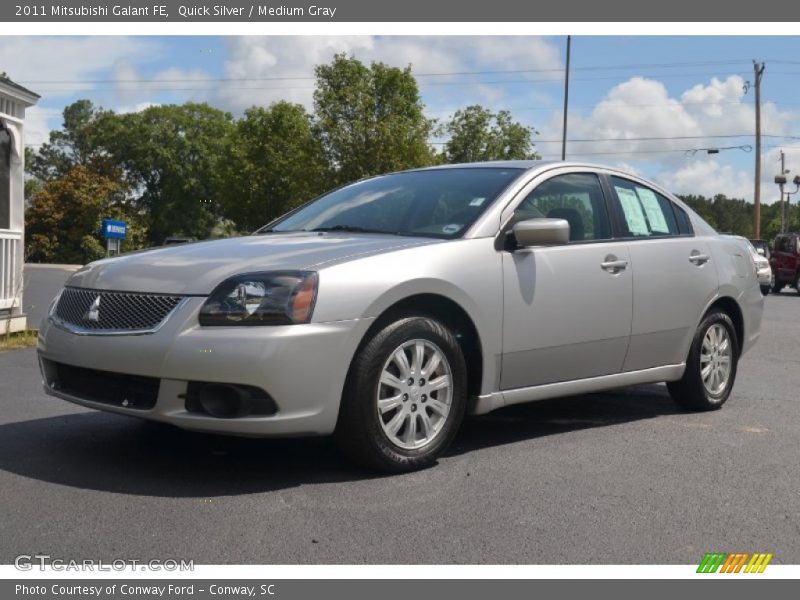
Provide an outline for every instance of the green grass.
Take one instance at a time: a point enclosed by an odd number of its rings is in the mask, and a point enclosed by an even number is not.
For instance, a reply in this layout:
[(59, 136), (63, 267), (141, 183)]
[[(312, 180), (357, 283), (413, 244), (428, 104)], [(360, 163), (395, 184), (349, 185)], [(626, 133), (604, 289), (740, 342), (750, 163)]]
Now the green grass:
[(6, 334), (0, 334), (0, 352), (23, 348), (35, 347), (37, 343), (38, 330), (32, 329), (27, 329), (29, 330)]

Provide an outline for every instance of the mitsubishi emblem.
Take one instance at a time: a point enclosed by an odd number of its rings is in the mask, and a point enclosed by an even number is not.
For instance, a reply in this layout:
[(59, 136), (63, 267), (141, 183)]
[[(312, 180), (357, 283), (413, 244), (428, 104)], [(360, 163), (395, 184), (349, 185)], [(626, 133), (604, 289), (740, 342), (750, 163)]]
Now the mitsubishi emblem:
[(98, 322), (100, 317), (99, 313), (101, 298), (99, 294), (90, 307), (86, 317), (89, 321)]

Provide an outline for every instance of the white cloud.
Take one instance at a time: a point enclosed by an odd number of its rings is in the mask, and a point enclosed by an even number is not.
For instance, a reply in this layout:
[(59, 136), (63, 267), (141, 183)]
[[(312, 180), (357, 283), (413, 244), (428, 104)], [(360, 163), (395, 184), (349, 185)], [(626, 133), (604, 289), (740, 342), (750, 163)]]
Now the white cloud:
[[(691, 193), (712, 196), (717, 193), (753, 200), (753, 171), (750, 166), (743, 168), (741, 158), (729, 154), (752, 151), (755, 116), (752, 100), (746, 93), (743, 79), (737, 75), (723, 80), (714, 77), (706, 84), (698, 84), (672, 97), (666, 86), (658, 80), (635, 77), (615, 86), (586, 114), (576, 111), (570, 113), (569, 137), (575, 139), (603, 139), (608, 141), (569, 143), (567, 152), (572, 159), (584, 157), (608, 163), (624, 163), (647, 172), (666, 187), (678, 193)], [(762, 132), (776, 136), (794, 136), (798, 112), (779, 109), (773, 102), (762, 104)], [(771, 180), (780, 168), (773, 164), (779, 150), (775, 149), (762, 155), (762, 200), (771, 202), (775, 184)], [(554, 113), (542, 131), (542, 139), (559, 139), (561, 135), (561, 116)], [(560, 152), (560, 144), (540, 143), (540, 151), (548, 157)], [(703, 149), (733, 147), (710, 158)], [(773, 143), (776, 138), (765, 137), (763, 145)], [(794, 149), (793, 153), (800, 159), (800, 149)]]
[(108, 69), (118, 62), (139, 62), (153, 59), (159, 53), (160, 45), (151, 39), (113, 36), (81, 37), (0, 36), (0, 57), (14, 57), (1, 65), (11, 79), (29, 88), (42, 96), (39, 104), (28, 109), (26, 113), (25, 140), (26, 145), (38, 145), (48, 140), (50, 130), (61, 126), (62, 108), (55, 108), (53, 103), (78, 93), (83, 97), (90, 97), (94, 88), (107, 85), (94, 82), (107, 79)]
[(155, 106), (159, 106), (161, 104), (147, 101), (145, 101), (130, 105), (123, 105), (118, 107), (115, 112), (119, 114), (136, 113), (141, 112), (151, 107)]
[(145, 38), (103, 36), (74, 38), (70, 37), (41, 37), (37, 36), (9, 37), (0, 36), (0, 56), (14, 58), (3, 64), (3, 68), (11, 79), (20, 83), (49, 99), (74, 93), (76, 88), (82, 92), (93, 89), (97, 85), (92, 83), (68, 84), (55, 82), (78, 81), (84, 82), (98, 79), (97, 74), (103, 72), (119, 60), (138, 61), (151, 59), (158, 50), (158, 44)]
[[(229, 87), (222, 87), (218, 96), (224, 108), (239, 112), (253, 105), (267, 105), (278, 100), (286, 100), (303, 104), (310, 108), (313, 89), (313, 79), (304, 79), (313, 77), (313, 68), (316, 64), (329, 62), (334, 54), (344, 52), (351, 53), (357, 50), (369, 50), (374, 41), (373, 37), (359, 36), (324, 37), (320, 36), (303, 37), (299, 36), (284, 37), (280, 36), (242, 36), (228, 38), (228, 58), (225, 62), (224, 71), (225, 77), (232, 80)], [(281, 79), (297, 77), (300, 79)]]
[[(222, 73), (168, 65), (153, 75), (147, 62), (164, 59), (161, 42), (149, 37), (84, 37), (0, 37), (0, 56), (14, 56), (14, 60), (3, 66), (12, 78), (43, 94), (42, 105), (30, 109), (26, 134), (28, 143), (37, 144), (47, 139), (49, 129), (59, 126), (61, 109), (51, 108), (76, 87), (46, 82), (70, 80), (105, 80), (105, 84), (83, 83), (79, 95), (92, 98), (92, 89), (111, 87), (110, 103), (95, 102), (121, 112), (139, 111), (154, 104), (192, 100), (203, 101), (238, 114), (247, 107), (284, 99), (312, 107), (314, 65), (328, 63), (336, 53), (352, 54), (364, 62), (381, 61), (400, 68), (410, 64), (420, 84), (428, 116), (443, 120), (468, 104), (479, 103), (493, 109), (509, 108), (514, 118), (538, 128), (541, 139), (561, 139), (561, 111), (535, 112), (533, 107), (560, 105), (561, 87), (541, 80), (561, 81), (561, 50), (558, 44), (544, 38), (504, 36), (234, 36), (226, 39), (226, 52)], [(617, 138), (624, 140), (568, 144), (568, 156), (612, 164), (647, 175), (678, 193), (722, 194), (753, 199), (752, 153), (748, 159), (737, 149), (710, 156), (701, 151), (687, 157), (686, 150), (751, 144), (754, 120), (753, 91), (745, 92), (743, 78), (733, 76), (722, 79), (714, 78), (682, 90), (669, 89), (660, 81), (637, 76), (614, 86), (590, 110), (570, 112), (569, 138)], [(773, 177), (778, 171), (778, 144), (786, 142), (787, 166), (800, 165), (800, 143), (778, 137), (765, 137), (761, 189), (764, 203), (778, 199)], [(769, 101), (762, 105), (763, 132), (769, 136), (790, 136), (800, 134), (800, 111), (783, 110)], [(560, 143), (537, 143), (538, 150), (547, 157), (560, 156)], [(715, 137), (734, 133), (748, 136), (740, 138)], [(464, 75), (468, 72), (494, 72), (480, 75)], [(154, 79), (153, 83), (143, 84), (140, 79)]]
[[(142, 75), (133, 61), (125, 59), (116, 62), (113, 69), (113, 76), (116, 101), (125, 107), (158, 104), (152, 99), (163, 96), (165, 90), (170, 90), (171, 101), (178, 103), (189, 101), (206, 101), (214, 92), (210, 87), (211, 77), (207, 72), (201, 69), (183, 69), (175, 67), (168, 67), (148, 76)], [(121, 112), (127, 112), (120, 109), (116, 109)]]
[(25, 145), (36, 147), (49, 140), (49, 131), (58, 127), (61, 123), (61, 119), (62, 111), (54, 108), (44, 108), (37, 105), (27, 108), (26, 113), (24, 135)]
[(717, 194), (723, 194), (731, 198), (753, 197), (753, 180), (751, 175), (745, 172), (735, 170), (731, 165), (723, 165), (712, 159), (699, 159), (686, 164), (676, 170), (662, 171), (653, 178), (664, 187), (677, 194), (690, 194), (701, 195), (712, 198)]
[[(398, 67), (412, 66), (414, 74), (431, 74), (505, 70), (512, 64), (515, 68), (532, 69), (557, 69), (561, 67), (560, 55), (557, 48), (544, 39), (529, 37), (391, 36), (339, 36), (335, 37), (313, 36), (260, 36), (256, 37), (238, 36), (228, 40), (228, 58), (225, 63), (225, 77), (232, 79), (250, 79), (248, 83), (232, 81), (231, 87), (220, 91), (219, 98), (225, 108), (238, 112), (254, 104), (263, 105), (282, 99), (300, 103), (311, 109), (312, 104), (314, 65), (329, 63), (336, 53), (351, 54), (364, 62), (379, 61)], [(498, 103), (505, 97), (501, 87), (480, 82), (482, 77), (474, 76), (471, 84), (462, 86), (438, 85), (452, 83), (456, 76), (438, 75), (417, 78), (429, 106), (434, 112), (440, 112), (443, 105), (451, 106), (454, 94), (460, 98), (459, 107), (470, 102)], [(513, 75), (517, 79), (533, 76), (529, 73)], [(461, 74), (458, 81), (466, 81)]]

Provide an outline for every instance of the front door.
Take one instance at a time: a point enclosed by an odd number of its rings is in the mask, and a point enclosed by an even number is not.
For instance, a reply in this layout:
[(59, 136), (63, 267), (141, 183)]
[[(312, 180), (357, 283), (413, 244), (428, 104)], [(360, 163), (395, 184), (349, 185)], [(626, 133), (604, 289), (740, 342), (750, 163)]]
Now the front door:
[(619, 373), (622, 368), (629, 340), (632, 311), (632, 274), (627, 243), (611, 241), (611, 229), (602, 187), (596, 174), (590, 173), (571, 173), (556, 176), (538, 185), (517, 207), (514, 218), (518, 220), (541, 217), (562, 218), (570, 223), (570, 243), (564, 246), (525, 248), (503, 254), (504, 298), (503, 349), (501, 379), (501, 389), (506, 390)]

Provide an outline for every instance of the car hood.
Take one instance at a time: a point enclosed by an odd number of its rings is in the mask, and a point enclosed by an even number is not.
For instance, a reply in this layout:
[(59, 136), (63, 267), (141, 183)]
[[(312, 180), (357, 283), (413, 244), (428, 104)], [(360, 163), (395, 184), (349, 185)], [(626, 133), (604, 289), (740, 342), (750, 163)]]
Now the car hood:
[(128, 254), (91, 263), (74, 273), (66, 285), (94, 289), (192, 295), (207, 295), (226, 278), (241, 273), (287, 269), (312, 270), (361, 257), (422, 245), (441, 243), (443, 240), (386, 235), (300, 232), (258, 235), (164, 247)]

